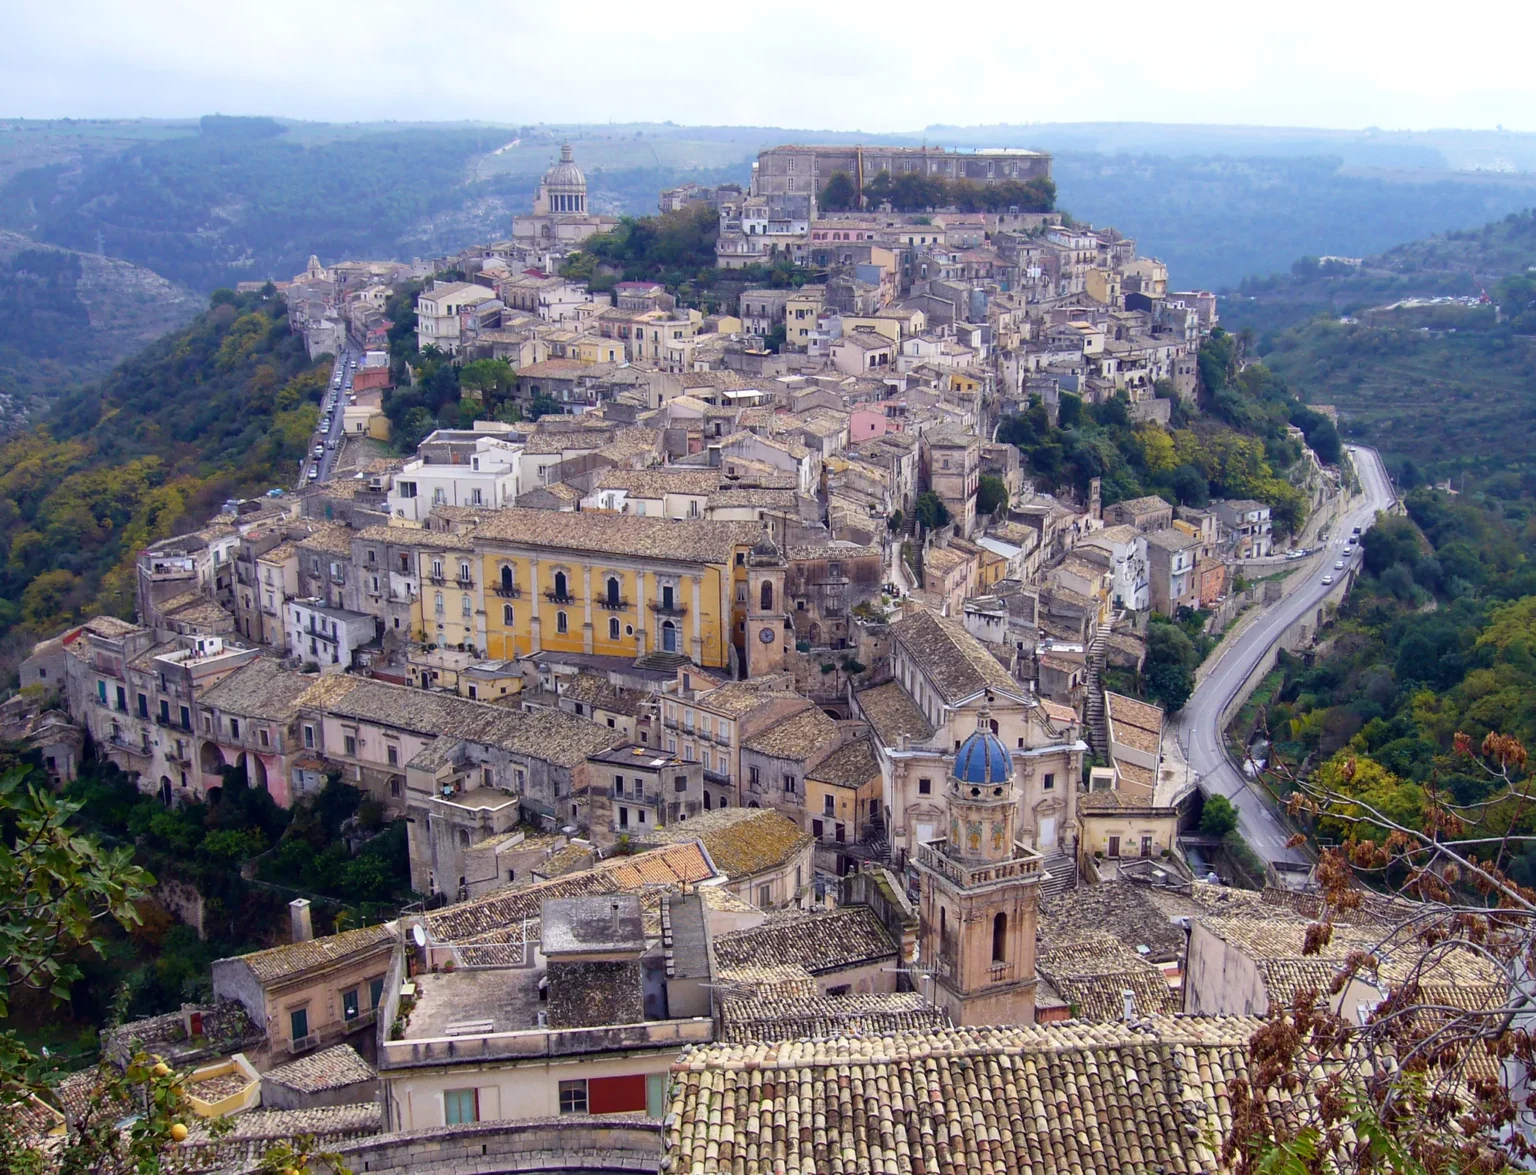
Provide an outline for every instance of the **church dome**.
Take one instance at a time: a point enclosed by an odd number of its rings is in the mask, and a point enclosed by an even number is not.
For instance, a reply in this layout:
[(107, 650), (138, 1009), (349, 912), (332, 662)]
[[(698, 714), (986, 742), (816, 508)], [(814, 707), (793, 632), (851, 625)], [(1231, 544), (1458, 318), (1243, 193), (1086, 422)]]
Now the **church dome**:
[(967, 738), (957, 753), (951, 776), (957, 784), (981, 785), (1011, 782), (1013, 769), (1011, 755), (998, 737), (985, 727), (983, 718), (976, 731)]
[(568, 143), (562, 145), (560, 161), (545, 174), (543, 181), (546, 187), (553, 189), (585, 189), (587, 182), (582, 170), (574, 163), (572, 149)]

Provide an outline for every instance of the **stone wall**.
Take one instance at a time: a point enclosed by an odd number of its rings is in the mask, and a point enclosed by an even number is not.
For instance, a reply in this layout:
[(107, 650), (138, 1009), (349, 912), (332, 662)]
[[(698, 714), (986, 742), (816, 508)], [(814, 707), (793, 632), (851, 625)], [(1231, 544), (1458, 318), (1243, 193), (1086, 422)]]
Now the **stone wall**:
[[(638, 1116), (616, 1115), (597, 1118), (580, 1116), (492, 1122), (380, 1136), (337, 1148), (341, 1160), (351, 1172), (423, 1175), (493, 1175), (504, 1172), (657, 1172), (661, 1166), (663, 1129), (661, 1121)], [(334, 1171), (316, 1163), (316, 1170)]]

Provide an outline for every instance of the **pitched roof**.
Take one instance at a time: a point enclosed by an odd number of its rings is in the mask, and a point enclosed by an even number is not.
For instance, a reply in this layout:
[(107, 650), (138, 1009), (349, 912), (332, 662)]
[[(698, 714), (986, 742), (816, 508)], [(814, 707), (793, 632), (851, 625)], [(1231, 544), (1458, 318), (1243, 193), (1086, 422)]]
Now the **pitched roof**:
[(701, 841), (716, 867), (729, 879), (747, 878), (788, 864), (811, 843), (812, 837), (793, 820), (774, 809), (738, 807), (705, 812), (646, 835), (645, 843), (672, 843), (696, 839)]
[(962, 627), (928, 610), (921, 610), (891, 625), (890, 632), (910, 651), (948, 703), (956, 703), (991, 688), (1017, 695), (1024, 689), (980, 642)]
[(949, 1027), (949, 1019), (944, 1010), (927, 1002), (916, 992), (804, 998), (777, 994), (727, 994), (722, 997), (721, 1039), (728, 1042), (781, 1041), (808, 1038), (882, 1036), (912, 1029), (937, 1029)]
[(1150, 495), (1133, 499), (1125, 500), (1113, 504), (1115, 509), (1137, 516), (1151, 515), (1163, 510), (1173, 509), (1168, 501), (1158, 496)]
[(750, 681), (736, 681), (726, 683), (699, 695), (696, 699), (697, 704), (714, 711), (736, 717), (746, 714), (761, 705), (788, 698), (801, 698), (797, 693), (764, 685)]
[(703, 520), (676, 520), (601, 512), (557, 513), (513, 507), (493, 512), (476, 532), (479, 539), (525, 547), (534, 546), (559, 550), (721, 564), (730, 563), (737, 546), (751, 546), (762, 533), (756, 523)]
[(676, 888), (709, 880), (716, 876), (699, 844), (691, 839), (630, 856), (613, 857), (591, 868), (533, 884), (499, 890), (472, 901), (452, 905), (426, 915), (425, 920), (434, 940), (455, 943), (521, 943), (523, 920), (530, 920), (530, 936), (538, 937), (540, 912), (545, 899), (633, 892), (650, 887)]
[(859, 787), (882, 774), (868, 738), (859, 738), (832, 752), (807, 773), (807, 778), (842, 786)]
[(1162, 971), (1110, 934), (1096, 932), (1065, 942), (1047, 940), (1037, 958), (1037, 971), (1072, 1008), (1075, 1018), (1089, 1022), (1106, 1022), (1124, 1019), (1124, 991), (1133, 992), (1135, 1017), (1177, 1013), (1178, 1001)]
[(262, 1075), (263, 1081), (269, 1081), (300, 1092), (315, 1093), (370, 1081), (377, 1077), (377, 1072), (350, 1045), (340, 1044), (270, 1070)]
[(791, 964), (801, 966), (814, 976), (897, 955), (899, 949), (882, 922), (870, 907), (856, 904), (827, 912), (787, 914), (771, 918), (755, 928), (727, 933), (715, 939), (717, 965), (723, 969), (739, 969), (765, 964)]
[(925, 742), (934, 735), (935, 730), (899, 681), (892, 681), (879, 686), (857, 692), (855, 696), (859, 709), (885, 747), (898, 747), (903, 734), (912, 742)]
[(345, 931), (336, 934), (270, 948), (236, 957), (248, 966), (260, 983), (267, 984), (278, 983), (310, 970), (326, 967), (359, 956), (383, 952), (392, 948), (397, 934), (391, 923)]
[[(623, 734), (559, 710), (514, 710), (445, 693), (424, 691), (377, 680), (332, 675), (322, 681), (344, 683), (348, 686), (320, 696), (321, 685), (304, 698), (304, 704), (322, 706), (330, 714), (453, 739), (471, 740), (571, 768), (587, 756), (617, 744)], [(436, 750), (445, 754), (446, 744)]]
[(764, 1175), (770, 1172), (876, 1171), (891, 1175), (925, 1172), (931, 1175), (1019, 1175), (1060, 1172), (1107, 1175), (1133, 1171), (1201, 1172), (1221, 1169), (1219, 1147), (1231, 1128), (1231, 1084), (1248, 1073), (1247, 1044), (1260, 1021), (1246, 1018), (1159, 1018), (1138, 1026), (1063, 1024), (913, 1030), (883, 1037), (709, 1045), (687, 1051), (674, 1066), (665, 1162), (674, 1170)]
[(199, 699), (206, 707), (253, 718), (284, 721), (292, 717), (308, 690), (317, 683), (317, 677), (283, 669), (275, 659), (263, 656), (255, 659), (231, 673), (204, 691)]
[(1154, 755), (1159, 751), (1165, 714), (1161, 708), (1111, 691), (1105, 691), (1104, 701), (1116, 741)]
[(811, 758), (836, 738), (836, 721), (813, 705), (778, 722), (743, 741), (743, 748), (776, 758), (802, 760)]

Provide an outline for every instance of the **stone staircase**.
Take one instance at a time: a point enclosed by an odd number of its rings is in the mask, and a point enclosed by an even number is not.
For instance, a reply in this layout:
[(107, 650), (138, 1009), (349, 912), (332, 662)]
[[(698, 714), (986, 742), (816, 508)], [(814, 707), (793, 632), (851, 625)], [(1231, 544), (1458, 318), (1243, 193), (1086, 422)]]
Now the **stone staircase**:
[(1056, 852), (1044, 857), (1043, 868), (1048, 876), (1043, 879), (1039, 888), (1039, 897), (1042, 902), (1049, 901), (1077, 887), (1078, 874), (1075, 856), (1066, 853)]
[(691, 663), (691, 658), (682, 653), (655, 651), (643, 655), (635, 660), (634, 665), (638, 668), (667, 671), (676, 669)]
[(1109, 746), (1102, 677), (1106, 661), (1106, 648), (1107, 632), (1100, 628), (1087, 648), (1086, 674), (1085, 728), (1091, 747), (1099, 760), (1106, 763), (1109, 759)]

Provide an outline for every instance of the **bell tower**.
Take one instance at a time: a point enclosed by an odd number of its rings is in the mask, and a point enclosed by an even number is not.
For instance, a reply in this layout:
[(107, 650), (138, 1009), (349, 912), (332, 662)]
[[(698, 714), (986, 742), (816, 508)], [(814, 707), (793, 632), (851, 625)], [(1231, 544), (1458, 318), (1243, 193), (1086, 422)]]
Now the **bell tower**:
[(959, 747), (948, 783), (948, 836), (917, 847), (915, 864), (920, 882), (920, 962), (933, 968), (938, 982), (932, 998), (947, 1009), (956, 1025), (1033, 1023), (1035, 1000), (1035, 942), (1042, 858), (1014, 840), (1017, 794), (1011, 754), (990, 729), (990, 714), (983, 708), (974, 733)]
[(749, 679), (784, 670), (786, 652), (785, 647), (787, 614), (784, 593), (787, 564), (765, 521), (762, 536), (752, 548), (746, 560), (747, 574), (746, 660)]

